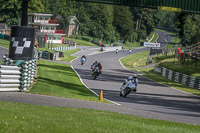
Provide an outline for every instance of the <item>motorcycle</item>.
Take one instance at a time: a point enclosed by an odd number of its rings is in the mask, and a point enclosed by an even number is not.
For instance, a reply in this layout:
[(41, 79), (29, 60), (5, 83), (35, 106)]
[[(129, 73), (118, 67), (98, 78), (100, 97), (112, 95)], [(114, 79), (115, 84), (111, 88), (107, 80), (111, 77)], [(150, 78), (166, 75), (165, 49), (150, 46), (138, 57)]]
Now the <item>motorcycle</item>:
[(131, 51), (133, 50), (129, 49), (129, 53), (131, 53)]
[(81, 65), (82, 65), (86, 62), (86, 58), (81, 58)]
[(116, 49), (116, 54), (118, 54), (118, 49)]
[(99, 67), (95, 67), (95, 69), (91, 71), (92, 73), (92, 78), (95, 80), (97, 77), (98, 75), (99, 77), (100, 71)]
[(136, 85), (134, 82), (133, 84), (131, 80), (127, 81), (126, 79), (124, 84), (123, 82), (123, 84), (120, 88), (120, 96), (121, 96), (125, 97), (133, 91), (136, 92)]

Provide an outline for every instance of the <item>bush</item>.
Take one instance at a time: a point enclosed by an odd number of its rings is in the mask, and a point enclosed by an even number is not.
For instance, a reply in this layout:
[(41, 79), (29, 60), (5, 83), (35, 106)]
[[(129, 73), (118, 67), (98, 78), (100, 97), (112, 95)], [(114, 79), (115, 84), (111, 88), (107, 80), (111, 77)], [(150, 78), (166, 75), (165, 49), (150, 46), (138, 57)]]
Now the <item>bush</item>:
[(68, 37), (71, 38), (75, 39), (77, 37), (75, 35), (72, 35)]
[(83, 40), (91, 42), (93, 39), (92, 37), (84, 36), (82, 36), (82, 40)]
[(81, 35), (77, 35), (76, 38), (76, 39), (81, 40), (82, 40), (82, 36)]

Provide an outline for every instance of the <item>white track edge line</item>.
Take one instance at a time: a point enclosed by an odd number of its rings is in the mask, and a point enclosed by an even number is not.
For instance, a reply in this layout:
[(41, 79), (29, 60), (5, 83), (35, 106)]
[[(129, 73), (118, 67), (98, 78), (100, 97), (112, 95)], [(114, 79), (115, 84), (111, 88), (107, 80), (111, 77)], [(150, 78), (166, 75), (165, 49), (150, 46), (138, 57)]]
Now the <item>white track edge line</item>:
[[(69, 62), (71, 63), (78, 58), (80, 57), (76, 56), (74, 57), (77, 57)], [(83, 51), (83, 49), (81, 49), (81, 50), (71, 55), (74, 56), (74, 54), (76, 54)]]
[(69, 62), (71, 63), (79, 57), (77, 57), (71, 61)]
[(7, 48), (0, 46), (0, 48), (7, 49), (8, 50), (10, 48)]
[[(89, 90), (97, 96), (99, 97), (99, 95), (88, 87), (87, 87), (80, 76), (77, 72), (73, 67), (71, 64), (71, 67), (75, 72), (78, 76), (82, 84)], [(102, 98), (112, 103), (118, 105), (122, 105), (120, 104), (115, 102), (107, 99), (106, 98)]]

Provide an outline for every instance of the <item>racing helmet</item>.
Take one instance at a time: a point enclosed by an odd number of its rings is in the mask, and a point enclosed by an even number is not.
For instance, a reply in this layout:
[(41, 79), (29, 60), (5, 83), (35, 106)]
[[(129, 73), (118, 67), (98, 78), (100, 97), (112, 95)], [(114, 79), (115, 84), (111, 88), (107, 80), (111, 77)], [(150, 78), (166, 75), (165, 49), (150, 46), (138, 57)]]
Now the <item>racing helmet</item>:
[(136, 78), (137, 78), (137, 74), (133, 74), (133, 77)]

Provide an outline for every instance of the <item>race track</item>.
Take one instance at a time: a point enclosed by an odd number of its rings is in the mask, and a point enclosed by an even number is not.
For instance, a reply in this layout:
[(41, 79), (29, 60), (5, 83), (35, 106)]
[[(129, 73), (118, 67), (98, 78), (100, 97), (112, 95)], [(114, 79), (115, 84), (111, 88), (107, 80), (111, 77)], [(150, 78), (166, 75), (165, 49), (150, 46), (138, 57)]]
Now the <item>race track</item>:
[[(78, 46), (83, 50), (75, 54), (78, 58), (71, 63), (73, 67), (80, 76), (84, 84), (98, 95), (102, 89), (104, 97), (105, 98), (114, 102), (116, 104), (108, 104), (96, 103), (78, 100), (48, 96), (36, 95), (19, 92), (0, 92), (0, 101), (18, 102), (41, 105), (54, 106), (65, 107), (88, 108), (101, 110), (105, 110), (122, 113), (141, 116), (145, 117), (180, 122), (196, 124), (200, 125), (200, 98), (196, 96), (182, 92), (178, 90), (159, 84), (141, 76), (139, 76), (139, 82), (138, 89), (137, 93), (133, 93), (129, 95), (125, 98), (119, 96), (119, 89), (125, 79), (134, 73), (125, 68), (121, 65), (119, 59), (126, 56), (131, 54), (127, 51), (124, 52), (120, 51), (117, 55), (114, 51), (112, 52), (97, 53), (96, 51), (100, 48), (90, 47), (86, 47)], [(90, 65), (96, 60), (100, 61), (103, 66), (103, 71), (101, 75), (96, 80), (92, 80), (90, 72)], [(157, 31), (159, 35), (158, 42), (162, 42), (163, 46), (167, 44), (162, 41), (164, 40), (171, 41), (172, 37), (164, 33)], [(83, 65), (80, 64), (80, 58), (84, 53), (87, 57), (87, 62)], [(140, 48), (132, 50), (132, 54), (143, 51), (149, 50), (149, 48)], [(3, 51), (0, 47), (0, 52)]]

